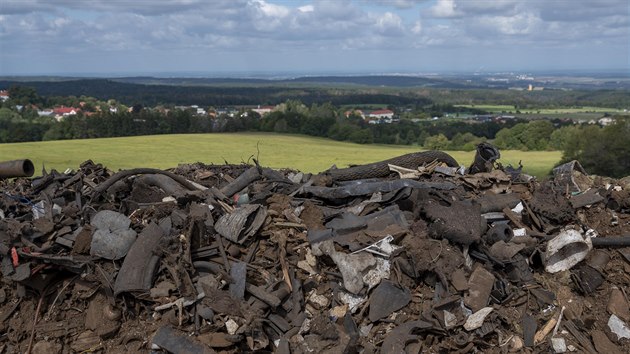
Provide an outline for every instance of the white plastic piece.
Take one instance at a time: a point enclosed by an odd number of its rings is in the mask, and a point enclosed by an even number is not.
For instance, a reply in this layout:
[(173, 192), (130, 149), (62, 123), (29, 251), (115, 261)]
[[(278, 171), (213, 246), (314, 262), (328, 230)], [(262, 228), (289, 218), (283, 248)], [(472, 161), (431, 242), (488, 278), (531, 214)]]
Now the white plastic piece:
[(168, 202), (173, 203), (177, 203), (177, 201), (174, 197), (170, 196), (167, 196), (162, 199), (162, 202), (166, 203)]
[(468, 317), (464, 325), (464, 327), (467, 331), (471, 331), (478, 328), (482, 326), (484, 321), (488, 314), (489, 314), (493, 311), (493, 307), (485, 307), (474, 313)]
[(342, 303), (347, 304), (351, 313), (355, 313), (360, 307), (363, 304), (367, 301), (367, 297), (355, 295), (351, 293), (347, 292), (343, 290), (339, 290), (339, 299)]
[(513, 229), (513, 235), (516, 237), (520, 237), (525, 236), (527, 235), (526, 230), (525, 228), (519, 228), (517, 229)]
[(524, 206), (523, 206), (522, 202), (519, 202), (512, 210), (514, 213), (519, 214), (524, 210)]
[(32, 205), (31, 209), (33, 214), (33, 219), (37, 219), (41, 218), (45, 216), (45, 202), (42, 200), (37, 203)]
[(228, 334), (232, 335), (236, 334), (237, 330), (238, 330), (239, 326), (234, 320), (230, 318), (229, 320), (225, 322), (225, 324)]
[(620, 319), (620, 318), (613, 314), (609, 317), (608, 325), (612, 333), (614, 333), (620, 339), (625, 338), (630, 339), (630, 329), (627, 324)]
[(557, 338), (551, 338), (551, 341), (553, 349), (554, 349), (555, 353), (565, 353), (567, 350), (566, 342), (565, 342), (564, 338), (559, 337)]
[(555, 273), (569, 269), (584, 259), (592, 249), (591, 237), (583, 235), (580, 231), (569, 229), (565, 229), (547, 243), (545, 259), (545, 270), (550, 273)]

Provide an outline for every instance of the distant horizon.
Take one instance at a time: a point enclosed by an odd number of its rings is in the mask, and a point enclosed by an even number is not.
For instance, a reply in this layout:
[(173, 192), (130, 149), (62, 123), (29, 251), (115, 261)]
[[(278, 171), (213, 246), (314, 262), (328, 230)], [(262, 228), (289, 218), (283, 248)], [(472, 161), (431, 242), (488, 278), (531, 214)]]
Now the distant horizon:
[(508, 70), (497, 70), (469, 71), (465, 70), (423, 71), (406, 71), (402, 70), (384, 71), (303, 71), (296, 70), (278, 71), (253, 71), (249, 70), (235, 71), (185, 71), (137, 72), (133, 71), (125, 72), (74, 72), (10, 73), (0, 73), (0, 78), (9, 78), (13, 77), (20, 78), (38, 77), (57, 78), (127, 78), (150, 77), (163, 79), (170, 78), (245, 79), (266, 79), (270, 80), (309, 77), (346, 76), (350, 77), (359, 76), (394, 76), (427, 77), (437, 76), (449, 77), (453, 76), (488, 75), (527, 74), (553, 76), (596, 75), (613, 74), (623, 77), (630, 77), (630, 71), (623, 68), (598, 69), (549, 69), (527, 70), (520, 69)]

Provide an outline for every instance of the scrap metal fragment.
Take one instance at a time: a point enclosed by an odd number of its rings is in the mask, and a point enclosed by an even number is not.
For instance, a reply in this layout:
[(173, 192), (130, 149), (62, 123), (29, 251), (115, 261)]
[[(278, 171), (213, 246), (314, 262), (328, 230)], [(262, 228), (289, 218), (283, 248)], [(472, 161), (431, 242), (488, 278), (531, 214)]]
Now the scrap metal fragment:
[(267, 208), (261, 205), (255, 204), (247, 204), (237, 208), (231, 213), (223, 214), (215, 224), (215, 228), (218, 233), (229, 240), (233, 242), (241, 244), (258, 232), (258, 231), (263, 224), (267, 214)]
[(230, 276), (233, 281), (229, 286), (229, 290), (232, 296), (239, 299), (243, 299), (244, 297), (246, 285), (246, 276), (247, 264), (243, 262), (237, 262), (233, 263), (230, 269)]
[(343, 199), (349, 197), (368, 195), (378, 192), (384, 193), (401, 189), (407, 187), (423, 189), (450, 190), (456, 188), (456, 184), (449, 182), (422, 182), (405, 179), (400, 179), (396, 180), (388, 181), (368, 182), (360, 181), (340, 187), (328, 188), (330, 187), (306, 186), (301, 189), (301, 193), (305, 194), (309, 194), (319, 198), (334, 200)]
[(114, 293), (117, 295), (123, 292), (139, 292), (148, 293), (151, 288), (157, 266), (160, 258), (157, 256), (155, 251), (164, 234), (163, 230), (156, 223), (151, 223), (143, 229), (127, 254), (116, 279), (114, 286)]
[(411, 333), (417, 330), (424, 331), (434, 328), (432, 324), (421, 320), (416, 321), (413, 321), (402, 324), (392, 330), (385, 338), (382, 344), (380, 352), (384, 354), (387, 353), (406, 353), (405, 348), (410, 341), (419, 340), (420, 336)]
[(535, 336), (537, 328), (537, 324), (535, 319), (531, 315), (525, 314), (522, 319), (522, 324), (524, 344), (527, 347), (533, 347), (535, 344)]
[(194, 341), (186, 336), (176, 331), (170, 326), (166, 325), (159, 328), (152, 338), (152, 343), (169, 352), (175, 354), (202, 354), (215, 353), (215, 351), (198, 342)]
[(605, 200), (598, 192), (596, 189), (590, 189), (585, 192), (578, 195), (572, 196), (570, 200), (569, 200), (571, 204), (574, 209), (578, 209), (583, 207), (592, 205), (601, 202)]
[(226, 196), (231, 197), (251, 184), (262, 177), (261, 170), (259, 166), (253, 166), (247, 170), (227, 185), (220, 189), (221, 193), (225, 194)]
[(371, 322), (375, 322), (379, 320), (387, 317), (391, 314), (407, 305), (411, 300), (411, 292), (405, 287), (401, 287), (397, 286), (392, 282), (388, 280), (384, 280), (374, 289), (370, 297), (370, 308), (368, 317)]
[(587, 189), (590, 184), (592, 183), (585, 170), (577, 160), (574, 160), (559, 166), (558, 166), (553, 169), (554, 181), (559, 187), (567, 188), (569, 192), (580, 192)]

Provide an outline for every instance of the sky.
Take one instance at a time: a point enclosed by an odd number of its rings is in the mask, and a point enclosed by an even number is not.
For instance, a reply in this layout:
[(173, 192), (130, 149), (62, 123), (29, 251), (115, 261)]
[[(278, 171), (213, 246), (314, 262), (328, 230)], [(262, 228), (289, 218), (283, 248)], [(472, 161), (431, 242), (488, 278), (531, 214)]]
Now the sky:
[(0, 75), (146, 75), (200, 73), (210, 76), (237, 76), (252, 73), (286, 73), (319, 74), (481, 72), (513, 71), (528, 72), (561, 70), (630, 72), (630, 0), (0, 0)]

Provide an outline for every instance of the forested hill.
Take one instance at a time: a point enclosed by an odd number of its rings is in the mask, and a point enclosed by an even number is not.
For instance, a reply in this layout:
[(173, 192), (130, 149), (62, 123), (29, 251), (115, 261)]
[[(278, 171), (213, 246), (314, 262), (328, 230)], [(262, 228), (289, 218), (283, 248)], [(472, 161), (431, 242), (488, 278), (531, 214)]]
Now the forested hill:
[(119, 82), (109, 79), (82, 79), (78, 80), (54, 81), (16, 81), (0, 80), (0, 88), (7, 88), (15, 85), (33, 87), (40, 96), (86, 96), (93, 97), (103, 100), (114, 99), (129, 105), (134, 104), (141, 104), (145, 106), (154, 106), (160, 104), (215, 106), (254, 105), (278, 104), (290, 99), (299, 100), (306, 104), (329, 102), (335, 105), (354, 104), (382, 104), (398, 106), (403, 105), (424, 105), (431, 104), (431, 100), (415, 96), (411, 94), (376, 92), (371, 89), (340, 89), (284, 87), (280, 85), (268, 86), (233, 86), (151, 85)]
[(485, 87), (482, 85), (478, 85), (470, 83), (466, 83), (461, 80), (458, 81), (414, 76), (392, 75), (366, 75), (364, 76), (308, 76), (292, 78), (276, 79), (244, 78), (167, 78), (145, 77), (125, 77), (112, 79), (119, 82), (142, 84), (187, 85), (203, 86), (212, 85), (268, 86), (277, 86), (281, 85), (297, 87), (305, 85), (313, 86), (315, 84), (321, 86), (345, 86), (349, 85), (358, 86), (381, 87), (407, 88), (412, 87), (457, 88), (468, 88)]

